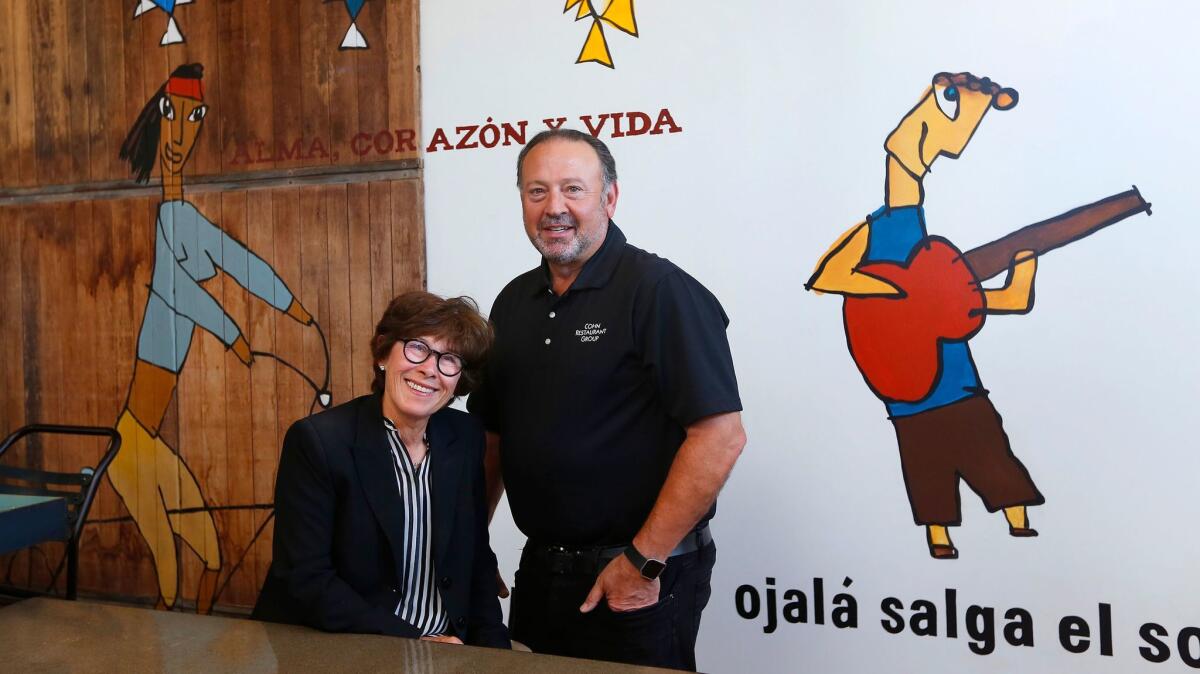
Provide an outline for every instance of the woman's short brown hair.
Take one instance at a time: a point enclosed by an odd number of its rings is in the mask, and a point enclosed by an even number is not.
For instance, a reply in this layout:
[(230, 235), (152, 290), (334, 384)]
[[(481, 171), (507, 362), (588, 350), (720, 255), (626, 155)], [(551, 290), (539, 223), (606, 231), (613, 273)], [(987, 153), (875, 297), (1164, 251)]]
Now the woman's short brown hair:
[(492, 327), (479, 312), (477, 305), (470, 297), (443, 298), (424, 291), (410, 291), (396, 297), (391, 301), (377, 325), (371, 343), (373, 380), (372, 389), (376, 394), (384, 390), (385, 374), (374, 366), (388, 358), (394, 345), (402, 340), (423, 337), (443, 339), (450, 350), (462, 357), (465, 364), (453, 395), (464, 395), (476, 389), (481, 381), (483, 367), (493, 339)]

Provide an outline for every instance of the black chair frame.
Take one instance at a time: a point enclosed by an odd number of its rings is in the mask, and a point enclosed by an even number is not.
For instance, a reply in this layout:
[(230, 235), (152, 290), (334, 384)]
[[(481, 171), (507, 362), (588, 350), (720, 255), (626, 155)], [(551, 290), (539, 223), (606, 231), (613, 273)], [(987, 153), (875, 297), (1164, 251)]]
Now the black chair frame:
[(35, 434), (87, 436), (108, 436), (109, 444), (95, 469), (87, 466), (74, 473), (56, 472), (30, 468), (0, 466), (0, 479), (19, 480), (37, 486), (19, 486), (0, 483), (0, 493), (63, 497), (68, 505), (66, 551), (67, 579), (66, 598), (75, 601), (77, 592), (78, 547), (84, 525), (100, 480), (120, 449), (121, 437), (114, 428), (47, 424), (30, 424), (17, 429), (0, 443), (0, 460), (12, 445), (24, 437)]

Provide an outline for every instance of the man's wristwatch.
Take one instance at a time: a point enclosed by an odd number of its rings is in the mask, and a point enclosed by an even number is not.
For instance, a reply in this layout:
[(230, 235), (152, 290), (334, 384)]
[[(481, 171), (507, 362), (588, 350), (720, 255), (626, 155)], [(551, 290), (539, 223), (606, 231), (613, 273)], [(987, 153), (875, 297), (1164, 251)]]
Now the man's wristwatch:
[(629, 560), (645, 579), (650, 580), (654, 580), (658, 578), (665, 568), (665, 562), (657, 559), (649, 559), (644, 556), (631, 544), (624, 549), (624, 556)]

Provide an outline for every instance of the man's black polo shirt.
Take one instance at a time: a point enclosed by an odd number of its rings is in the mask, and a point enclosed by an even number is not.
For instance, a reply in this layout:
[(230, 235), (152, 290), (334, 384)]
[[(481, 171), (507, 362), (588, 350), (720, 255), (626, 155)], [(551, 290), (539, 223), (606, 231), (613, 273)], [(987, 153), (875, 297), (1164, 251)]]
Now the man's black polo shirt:
[(689, 424), (707, 416), (742, 409), (725, 329), (729, 321), (718, 301), (705, 287), (669, 261), (629, 245), (621, 231), (610, 221), (604, 243), (585, 265), (569, 290), (560, 297), (552, 293), (546, 263), (512, 280), (497, 297), (490, 315), (497, 334), (482, 388), (468, 400), (468, 409), (482, 418), (487, 429), (500, 434), (502, 471), (516, 525), (532, 540), (568, 544), (618, 544), (630, 542), (649, 514)]

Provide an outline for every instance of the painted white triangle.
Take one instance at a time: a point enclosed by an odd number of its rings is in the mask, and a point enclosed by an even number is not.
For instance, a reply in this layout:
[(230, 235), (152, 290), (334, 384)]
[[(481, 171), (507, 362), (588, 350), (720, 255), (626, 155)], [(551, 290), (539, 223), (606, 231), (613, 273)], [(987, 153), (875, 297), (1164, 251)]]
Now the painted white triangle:
[(358, 29), (356, 23), (352, 22), (340, 46), (341, 49), (362, 49), (369, 48), (364, 37)]
[(135, 9), (134, 18), (136, 18), (146, 12), (157, 7), (151, 0), (142, 0)]
[(177, 6), (185, 4), (189, 4), (193, 2), (195, 0), (176, 0), (175, 5)]
[(159, 45), (164, 45), (182, 43), (184, 40), (173, 17), (170, 17), (168, 23), (167, 28)]

